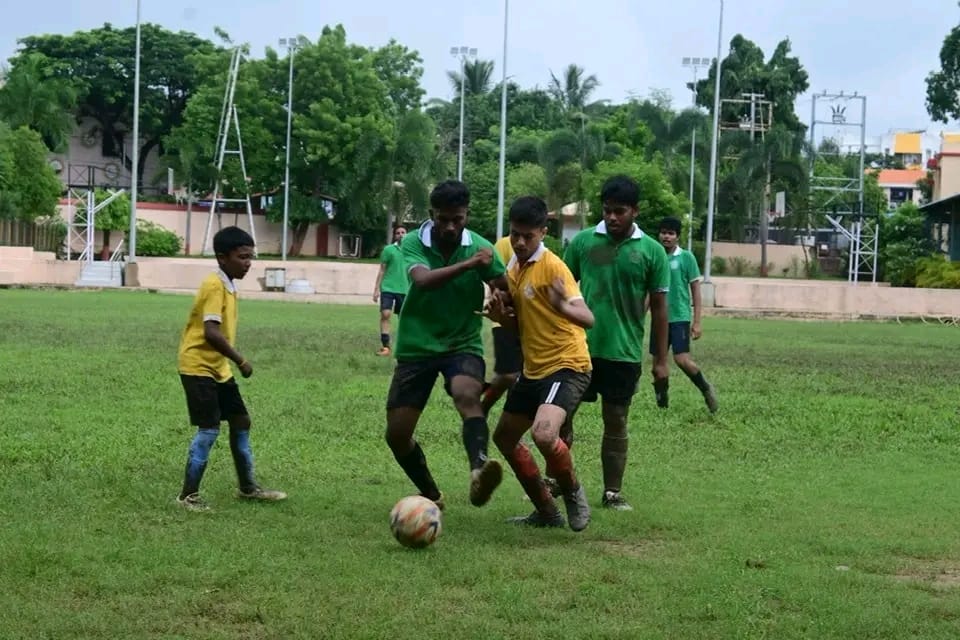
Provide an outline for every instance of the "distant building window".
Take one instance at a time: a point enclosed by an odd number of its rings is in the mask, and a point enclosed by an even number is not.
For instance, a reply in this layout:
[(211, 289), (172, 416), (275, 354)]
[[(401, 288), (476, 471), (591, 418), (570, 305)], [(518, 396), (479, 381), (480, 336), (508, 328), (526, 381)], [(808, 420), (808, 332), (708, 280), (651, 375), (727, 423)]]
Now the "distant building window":
[(890, 200), (891, 204), (901, 204), (913, 200), (913, 189), (907, 188), (890, 188)]

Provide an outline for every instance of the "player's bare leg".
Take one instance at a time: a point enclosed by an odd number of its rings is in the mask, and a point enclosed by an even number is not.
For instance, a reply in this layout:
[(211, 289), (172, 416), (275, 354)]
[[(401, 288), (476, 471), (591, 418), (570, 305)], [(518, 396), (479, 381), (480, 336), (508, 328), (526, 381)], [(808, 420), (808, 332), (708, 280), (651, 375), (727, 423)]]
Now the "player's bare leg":
[(602, 400), (602, 419), (604, 427), (601, 449), (601, 458), (604, 486), (602, 505), (607, 508), (624, 511), (633, 509), (621, 495), (622, 483), (627, 460), (628, 446), (628, 437), (627, 424), (629, 412), (629, 406), (618, 405)]
[(504, 374), (496, 373), (482, 394), (481, 404), (484, 416), (488, 416), (491, 409), (514, 383), (515, 383), (519, 376), (519, 372)]
[(391, 329), (390, 319), (393, 312), (389, 309), (382, 309), (380, 312), (380, 331), (382, 347), (378, 352), (378, 355), (385, 356), (389, 356), (391, 353), (390, 341)]
[(510, 465), (523, 489), (535, 507), (535, 511), (528, 516), (512, 518), (507, 522), (539, 527), (563, 527), (565, 522), (544, 482), (539, 469), (529, 448), (521, 442), (523, 435), (530, 427), (532, 423), (526, 416), (505, 411), (500, 418), (493, 437), (496, 445)]
[(586, 528), (590, 519), (590, 508), (587, 502), (584, 489), (577, 478), (574, 469), (572, 457), (566, 444), (559, 436), (560, 429), (566, 420), (566, 411), (560, 407), (544, 403), (538, 409), (533, 422), (532, 436), (535, 444), (545, 459), (547, 474), (557, 480), (566, 507), (569, 526), (575, 531), (580, 531)]
[(674, 355), (674, 361), (701, 392), (710, 413), (715, 413), (718, 409), (718, 402), (715, 389), (704, 377), (701, 371), (688, 352)]

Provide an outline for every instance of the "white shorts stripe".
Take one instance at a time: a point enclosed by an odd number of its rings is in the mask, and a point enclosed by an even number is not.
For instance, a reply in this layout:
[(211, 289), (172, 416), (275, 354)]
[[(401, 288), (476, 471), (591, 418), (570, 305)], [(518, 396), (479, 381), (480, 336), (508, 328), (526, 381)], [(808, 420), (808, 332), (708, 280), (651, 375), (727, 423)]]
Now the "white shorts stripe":
[(551, 404), (555, 398), (558, 392), (561, 385), (561, 381), (556, 381), (551, 384), (550, 390), (543, 404)]

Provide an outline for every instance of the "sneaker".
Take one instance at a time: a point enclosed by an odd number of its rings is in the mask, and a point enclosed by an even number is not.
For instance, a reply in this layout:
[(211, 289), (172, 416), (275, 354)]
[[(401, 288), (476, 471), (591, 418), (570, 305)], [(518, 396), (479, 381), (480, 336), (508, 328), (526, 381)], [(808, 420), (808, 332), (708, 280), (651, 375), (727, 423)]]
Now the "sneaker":
[(624, 499), (619, 491), (605, 491), (602, 498), (602, 507), (618, 511), (630, 511), (634, 508)]
[(239, 490), (237, 494), (238, 498), (252, 500), (270, 502), (281, 501), (287, 498), (287, 494), (281, 491), (266, 489), (259, 487), (255, 487), (249, 490)]
[(495, 460), (488, 459), (484, 462), (483, 466), (472, 471), (469, 491), (470, 501), (474, 506), (481, 506), (487, 503), (490, 499), (494, 491), (501, 482), (503, 474), (501, 464)]
[(719, 407), (715, 388), (709, 384), (707, 390), (703, 393), (704, 399), (710, 413), (715, 414)]
[(563, 499), (566, 507), (567, 517), (570, 527), (574, 531), (581, 531), (586, 528), (590, 520), (590, 508), (586, 498), (585, 490), (581, 484), (577, 489), (569, 494), (564, 495)]
[(563, 516), (559, 511), (555, 511), (552, 515), (546, 516), (535, 510), (530, 515), (510, 518), (506, 522), (512, 524), (523, 526), (528, 526), (542, 528), (562, 528), (566, 524)]
[(177, 496), (176, 501), (180, 506), (189, 511), (206, 511), (210, 510), (209, 504), (201, 498), (201, 497), (197, 492), (183, 497)]
[[(437, 499), (430, 499), (438, 508), (442, 512), (445, 508), (445, 503), (443, 493), (442, 495), (442, 491)], [(422, 496), (425, 497), (427, 496)]]
[(377, 355), (380, 356), (390, 356), (392, 352), (390, 347), (384, 346), (377, 351)]

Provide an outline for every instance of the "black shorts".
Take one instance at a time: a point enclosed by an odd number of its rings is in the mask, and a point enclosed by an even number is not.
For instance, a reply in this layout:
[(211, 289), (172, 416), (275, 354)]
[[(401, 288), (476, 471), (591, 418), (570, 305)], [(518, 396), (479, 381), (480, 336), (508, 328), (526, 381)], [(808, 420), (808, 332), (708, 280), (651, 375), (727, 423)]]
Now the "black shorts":
[[(668, 350), (672, 349), (674, 354), (690, 353), (690, 322), (672, 322), (668, 324)], [(655, 336), (651, 330), (650, 345), (650, 354), (655, 356)]]
[(405, 297), (405, 295), (396, 293), (382, 291), (380, 294), (380, 311), (391, 311), (398, 315), (400, 314)]
[(231, 378), (224, 382), (218, 382), (212, 377), (180, 374), (180, 378), (185, 392), (189, 416), (192, 425), (205, 429), (219, 428), (221, 421), (236, 417), (249, 415), (247, 411), (235, 379)]
[(494, 372), (498, 374), (504, 374), (519, 373), (523, 367), (523, 360), (521, 346), (518, 332), (506, 329), (502, 326), (492, 327), (493, 344), (495, 360), (494, 367)]
[(599, 358), (592, 358), (593, 371), (589, 387), (584, 393), (582, 402), (595, 402), (600, 395), (607, 404), (625, 407), (629, 407), (636, 392), (638, 383), (641, 373), (641, 363), (636, 363), (610, 360)]
[(429, 399), (438, 375), (442, 375), (444, 379), (444, 388), (449, 396), (451, 393), (451, 382), (454, 377), (463, 375), (473, 378), (482, 384), (485, 379), (485, 361), (479, 356), (468, 353), (453, 353), (422, 360), (398, 361), (393, 376), (387, 398), (387, 410), (399, 408), (412, 408), (422, 411)]
[(541, 405), (547, 404), (556, 406), (571, 414), (579, 404), (584, 392), (590, 384), (591, 372), (577, 372), (570, 369), (562, 369), (542, 379), (528, 379), (522, 374), (509, 391), (503, 408), (504, 412), (527, 416), (532, 421)]

